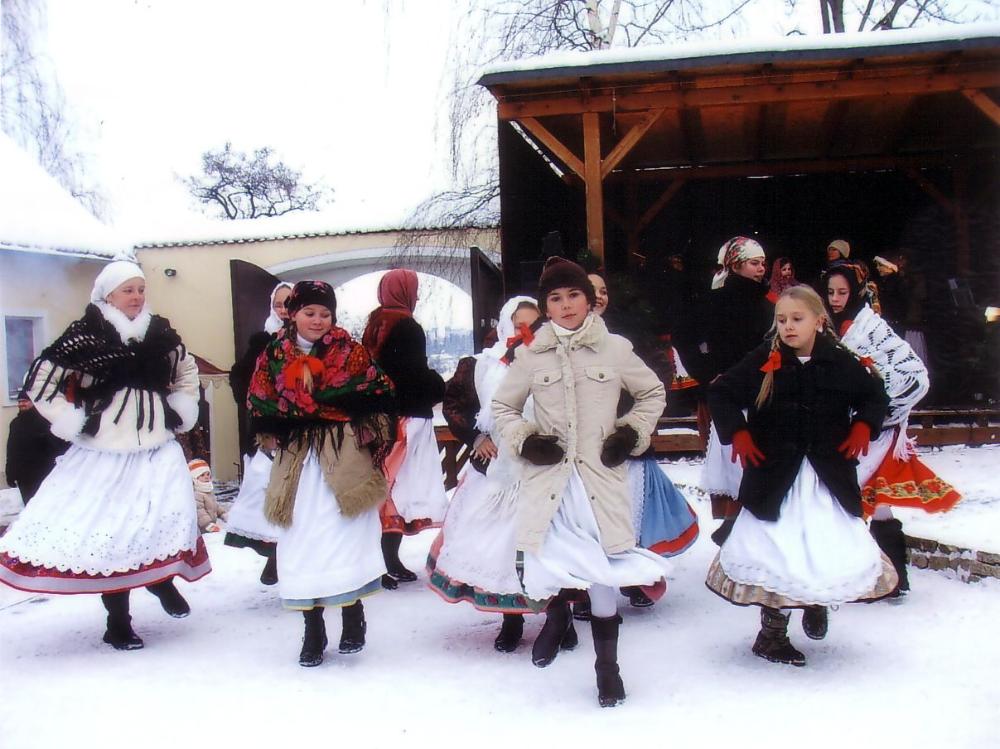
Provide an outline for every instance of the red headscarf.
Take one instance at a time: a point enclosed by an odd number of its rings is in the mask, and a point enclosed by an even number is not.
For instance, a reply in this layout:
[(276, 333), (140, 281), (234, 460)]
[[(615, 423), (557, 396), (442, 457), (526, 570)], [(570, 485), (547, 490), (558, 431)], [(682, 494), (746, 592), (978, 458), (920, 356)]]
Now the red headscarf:
[(388, 335), (397, 322), (405, 318), (411, 317), (417, 303), (418, 279), (416, 272), (408, 269), (394, 269), (386, 273), (380, 280), (377, 293), (380, 306), (371, 313), (361, 341), (373, 357), (377, 359)]

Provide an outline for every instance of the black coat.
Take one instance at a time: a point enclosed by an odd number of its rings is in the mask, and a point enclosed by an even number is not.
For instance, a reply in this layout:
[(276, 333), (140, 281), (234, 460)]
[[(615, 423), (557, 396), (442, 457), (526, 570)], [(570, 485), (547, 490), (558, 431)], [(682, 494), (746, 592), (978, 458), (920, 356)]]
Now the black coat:
[(703, 385), (707, 385), (719, 374), (729, 369), (760, 344), (773, 324), (774, 306), (767, 298), (769, 287), (765, 284), (748, 279), (731, 272), (727, 277), (723, 287), (709, 293), (700, 317), (702, 325), (700, 338), (707, 346), (707, 352), (698, 353), (682, 346), (679, 350), (686, 367), (693, 378)]
[(51, 433), (49, 423), (34, 407), (17, 414), (10, 424), (8, 439), (5, 471), (8, 484), (19, 488), (23, 500), (26, 504), (37, 492), (40, 485), (54, 467), (56, 459), (68, 450), (69, 444)]
[[(770, 344), (764, 343), (709, 385), (708, 400), (714, 424), (724, 445), (731, 444), (734, 433), (746, 428), (765, 457), (760, 467), (746, 465), (738, 499), (746, 509), (761, 520), (777, 520), (782, 501), (792, 485), (805, 457), (826, 486), (851, 515), (861, 516), (861, 500), (856, 471), (857, 461), (845, 458), (836, 448), (846, 439), (854, 420), (869, 424), (873, 436), (878, 435), (887, 410), (888, 400), (882, 381), (866, 369), (853, 354), (822, 336), (817, 336), (811, 359), (803, 365), (791, 349), (781, 344), (781, 366), (774, 374), (772, 398), (759, 412), (754, 405), (764, 376), (760, 369), (770, 355)], [(742, 409), (749, 409), (745, 419)]]
[(230, 371), (229, 380), (234, 398), (238, 406), (245, 407), (250, 382), (256, 367), (256, 362), (261, 352), (265, 349), (273, 336), (265, 331), (261, 331), (252, 335), (249, 340), (246, 352), (240, 360), (234, 363)]
[(378, 356), (378, 363), (394, 383), (396, 390), (396, 401), (397, 415), (425, 418), (432, 418), (434, 405), (443, 401), (445, 387), (442, 377), (427, 365), (426, 338), (422, 327), (412, 318), (407, 317), (398, 321), (388, 333)]

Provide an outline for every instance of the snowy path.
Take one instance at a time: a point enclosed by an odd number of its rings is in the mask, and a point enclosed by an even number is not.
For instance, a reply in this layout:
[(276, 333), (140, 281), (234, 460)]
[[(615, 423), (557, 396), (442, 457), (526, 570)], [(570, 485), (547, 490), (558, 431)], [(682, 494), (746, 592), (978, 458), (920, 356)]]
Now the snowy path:
[[(220, 533), (208, 537), (215, 572), (197, 584), (178, 583), (194, 608), (188, 620), (169, 619), (149, 593), (133, 593), (134, 624), (148, 646), (142, 651), (121, 654), (100, 643), (104, 614), (97, 597), (34, 597), (5, 588), (0, 591), (0, 748), (38, 747), (274, 747), (311, 734), (321, 746), (336, 746), (355, 736), (367, 747), (387, 746), (394, 737), (411, 746), (464, 746), (537, 745), (550, 735), (562, 746), (596, 747), (622, 739), (666, 746), (845, 746), (996, 746), (1000, 713), (996, 624), (1000, 617), (1000, 585), (968, 585), (932, 572), (911, 570), (912, 593), (902, 605), (845, 606), (832, 614), (830, 635), (823, 643), (806, 640), (794, 616), (790, 635), (810, 660), (805, 670), (771, 665), (748, 652), (757, 628), (757, 611), (734, 607), (716, 598), (702, 583), (714, 549), (706, 533), (713, 525), (702, 502), (703, 534), (693, 549), (677, 560), (668, 596), (651, 610), (624, 609), (620, 661), (629, 699), (621, 708), (597, 708), (589, 627), (578, 624), (582, 645), (544, 670), (531, 667), (529, 639), (515, 655), (500, 655), (491, 648), (500, 617), (443, 603), (419, 582), (368, 600), (368, 649), (355, 656), (338, 656), (339, 615), (327, 614), (332, 643), (322, 667), (309, 670), (297, 666), (302, 617), (281, 611), (273, 591), (256, 582), (262, 563), (252, 552), (223, 547)], [(433, 533), (404, 541), (403, 561), (420, 570)], [(685, 463), (667, 469), (677, 482), (692, 481), (697, 467)], [(542, 622), (535, 617), (525, 629), (531, 639)]]

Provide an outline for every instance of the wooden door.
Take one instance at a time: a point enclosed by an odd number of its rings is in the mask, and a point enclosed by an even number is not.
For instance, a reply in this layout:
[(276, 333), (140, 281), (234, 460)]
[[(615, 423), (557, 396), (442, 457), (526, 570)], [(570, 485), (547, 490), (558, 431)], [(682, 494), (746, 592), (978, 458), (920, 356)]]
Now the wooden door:
[(482, 251), (479, 247), (474, 246), (470, 247), (470, 268), (471, 276), (470, 291), (472, 299), (473, 323), (473, 337), (474, 351), (478, 353), (482, 350), (485, 337), (497, 324), (496, 316), (504, 301), (503, 277), (500, 270)]
[[(246, 354), (251, 336), (263, 330), (268, 311), (270, 295), (280, 279), (256, 265), (240, 260), (235, 259), (230, 261), (234, 333), (234, 349), (236, 353), (236, 363), (240, 362)], [(237, 404), (239, 424), (239, 442), (241, 455), (247, 453), (252, 445), (252, 436), (248, 431), (246, 407), (242, 398), (237, 397)]]

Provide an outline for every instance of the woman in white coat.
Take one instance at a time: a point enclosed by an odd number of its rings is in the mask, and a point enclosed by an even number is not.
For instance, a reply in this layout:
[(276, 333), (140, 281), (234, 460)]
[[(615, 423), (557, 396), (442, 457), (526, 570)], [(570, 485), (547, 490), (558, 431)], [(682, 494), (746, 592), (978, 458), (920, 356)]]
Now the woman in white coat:
[(130, 627), (129, 590), (143, 586), (158, 597), (167, 614), (180, 618), (188, 615), (190, 608), (172, 582), (176, 575), (193, 582), (211, 571), (208, 556), (198, 530), (193, 489), (183, 452), (174, 435), (189, 430), (197, 421), (199, 392), (196, 363), (166, 319), (150, 313), (145, 302), (145, 278), (137, 263), (120, 259), (106, 266), (96, 279), (85, 314), (40, 354), (26, 377), (25, 388), (55, 435), (71, 443), (30, 503), (0, 542), (0, 581), (25, 591), (59, 594), (100, 593), (108, 615), (104, 641), (120, 651), (142, 648), (143, 642)]

